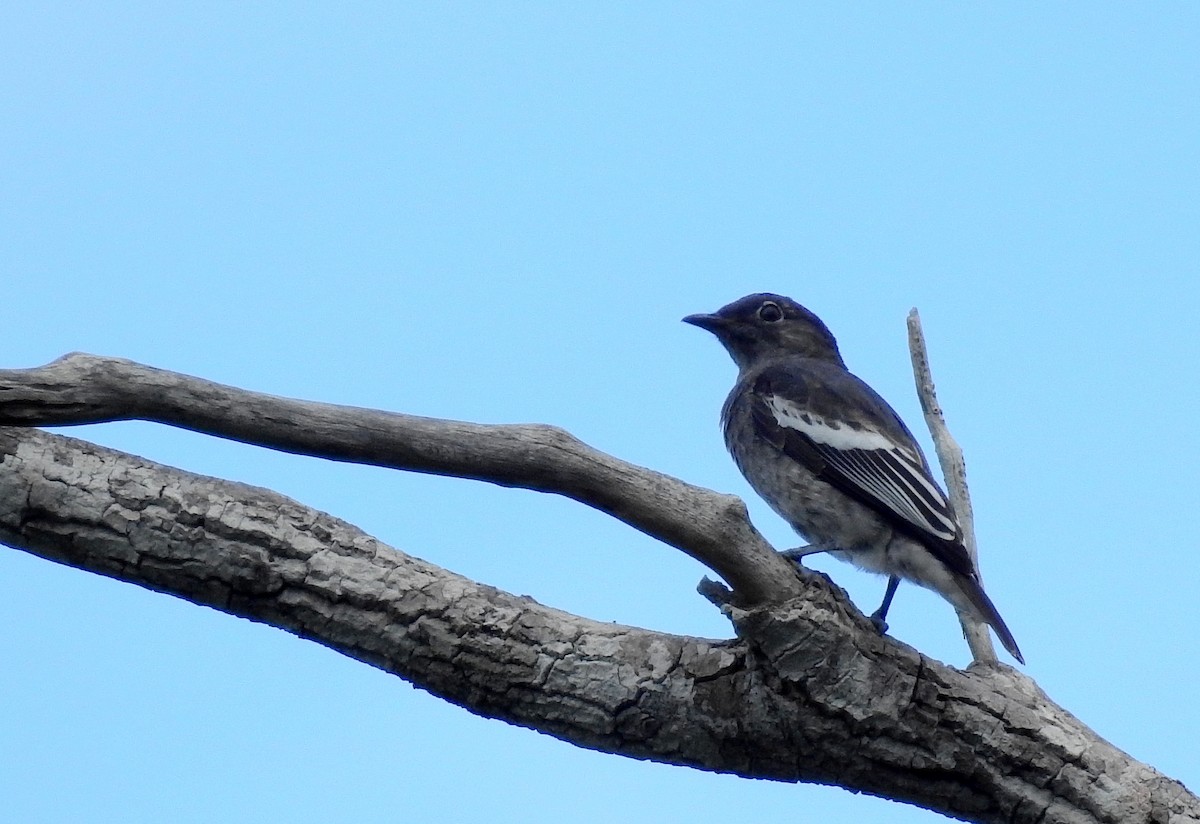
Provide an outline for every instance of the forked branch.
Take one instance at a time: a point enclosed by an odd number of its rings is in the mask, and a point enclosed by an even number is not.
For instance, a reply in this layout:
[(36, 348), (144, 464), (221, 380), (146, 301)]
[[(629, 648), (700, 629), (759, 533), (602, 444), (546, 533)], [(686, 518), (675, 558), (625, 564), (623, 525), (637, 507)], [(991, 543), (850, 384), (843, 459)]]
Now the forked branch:
[[(751, 777), (833, 783), (979, 822), (1200, 822), (1200, 801), (1183, 787), (1117, 750), (1045, 697), (1028, 678), (1006, 667), (979, 667), (961, 673), (877, 633), (839, 591), (778, 557), (748, 523), (741, 502), (605, 456), (551, 426), (476, 426), (260, 395), (120, 360), (73, 355), (40, 369), (0, 371), (0, 464), (0, 541), (30, 552), (286, 629), (384, 669), (478, 713), (541, 730), (588, 748)], [(727, 607), (739, 639), (709, 641), (590, 621), (472, 582), (381, 544), (348, 524), (268, 491), (195, 475), (65, 437), (17, 427), (72, 424), (129, 418), (152, 420), (286, 451), (476, 479), (567, 495), (684, 550), (726, 578), (738, 597)]]

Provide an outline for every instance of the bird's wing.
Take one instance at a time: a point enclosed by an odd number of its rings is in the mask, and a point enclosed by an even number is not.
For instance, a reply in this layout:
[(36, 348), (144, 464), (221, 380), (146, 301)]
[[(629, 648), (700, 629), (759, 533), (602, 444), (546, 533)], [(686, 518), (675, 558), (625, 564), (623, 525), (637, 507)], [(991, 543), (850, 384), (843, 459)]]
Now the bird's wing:
[(867, 505), (928, 546), (950, 569), (970, 576), (974, 568), (963, 547), (961, 529), (946, 496), (931, 475), (920, 449), (893, 409), (862, 381), (841, 369), (816, 366), (810, 362), (802, 369), (779, 366), (764, 371), (753, 384), (752, 418), (757, 432), (824, 480)]

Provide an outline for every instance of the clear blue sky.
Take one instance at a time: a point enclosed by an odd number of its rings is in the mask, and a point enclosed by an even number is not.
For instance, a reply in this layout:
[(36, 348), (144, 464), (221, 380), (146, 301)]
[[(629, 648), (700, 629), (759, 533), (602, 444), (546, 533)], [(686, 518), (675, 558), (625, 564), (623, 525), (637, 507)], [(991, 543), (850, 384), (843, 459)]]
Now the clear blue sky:
[[(119, 356), (276, 394), (469, 420), (554, 422), (617, 456), (748, 498), (755, 523), (781, 548), (796, 538), (748, 489), (723, 450), (716, 419), (734, 368), (716, 342), (678, 320), (756, 290), (785, 292), (820, 314), (837, 334), (849, 364), (920, 428), (903, 333), (907, 309), (921, 308), (942, 401), (968, 459), (987, 585), (1047, 693), (1125, 751), (1200, 789), (1196, 624), (1200, 273), (1200, 9), (1193, 4), (741, 4), (663, 3), (243, 4), (7, 4), (0, 12), (0, 267), (4, 290), (3, 367), (36, 366), (74, 349)], [(396, 679), (276, 630), (0, 548), (0, 798), (12, 822), (396, 821), (661, 822), (723, 819), (926, 822), (937, 816), (835, 789), (749, 781), (595, 754), (446, 705)], [(727, 638), (729, 626), (693, 589), (705, 570), (675, 551), (570, 502), (530, 493), (286, 456), (144, 424), (116, 424), (71, 432), (184, 468), (270, 487), (356, 523), (399, 548), (488, 583), (591, 617), (682, 633)], [(891, 615), (895, 636), (958, 666), (968, 658), (950, 609), (934, 596), (905, 587)], [(870, 610), (884, 583), (824, 558), (816, 561)]]

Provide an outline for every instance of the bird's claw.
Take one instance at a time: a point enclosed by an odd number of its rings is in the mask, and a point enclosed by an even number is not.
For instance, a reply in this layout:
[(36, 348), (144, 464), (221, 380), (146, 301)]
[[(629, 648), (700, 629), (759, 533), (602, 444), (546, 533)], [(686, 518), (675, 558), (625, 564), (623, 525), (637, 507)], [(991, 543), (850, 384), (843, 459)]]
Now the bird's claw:
[(882, 615), (878, 611), (869, 616), (869, 619), (877, 631), (881, 636), (886, 635), (889, 628), (889, 625)]

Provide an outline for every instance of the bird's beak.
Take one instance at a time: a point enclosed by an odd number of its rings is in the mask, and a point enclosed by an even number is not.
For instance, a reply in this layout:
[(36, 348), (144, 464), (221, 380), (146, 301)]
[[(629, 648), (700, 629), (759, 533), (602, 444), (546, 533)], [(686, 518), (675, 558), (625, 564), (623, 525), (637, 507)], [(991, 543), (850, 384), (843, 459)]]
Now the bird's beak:
[(728, 326), (727, 319), (715, 314), (692, 314), (683, 318), (682, 321), (706, 330), (714, 334), (718, 334)]

